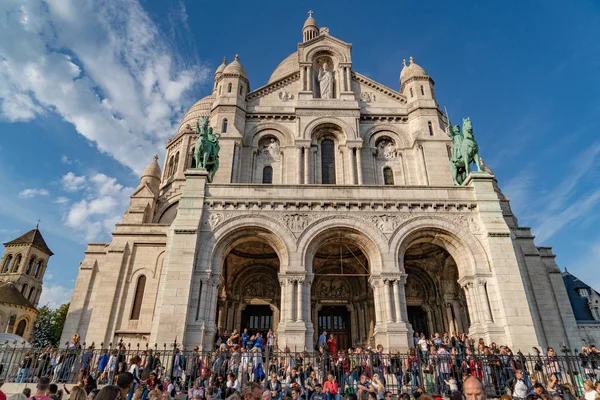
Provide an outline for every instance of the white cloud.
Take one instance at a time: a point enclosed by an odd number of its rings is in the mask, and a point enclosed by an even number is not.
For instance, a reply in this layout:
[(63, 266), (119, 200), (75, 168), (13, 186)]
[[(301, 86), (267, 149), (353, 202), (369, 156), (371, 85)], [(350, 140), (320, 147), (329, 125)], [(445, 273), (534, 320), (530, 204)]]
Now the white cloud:
[(69, 303), (71, 299), (73, 290), (59, 284), (56, 284), (45, 282), (42, 289), (42, 293), (40, 297), (39, 304), (41, 306), (48, 305), (50, 308), (55, 309), (62, 305), (62, 304)]
[(63, 196), (59, 196), (55, 201), (55, 203), (61, 204), (65, 204), (69, 202), (69, 198)]
[[(0, 3), (0, 15), (5, 16), (0, 28), (0, 60), (0, 114), (9, 121), (28, 121), (45, 112), (56, 112), (66, 121), (72, 123), (78, 132), (95, 143), (99, 150), (107, 153), (139, 174), (152, 155), (162, 148), (167, 138), (174, 135), (181, 115), (194, 101), (188, 97), (195, 84), (205, 82), (210, 74), (196, 60), (182, 59), (195, 52), (174, 51), (171, 43), (152, 21), (137, 0), (116, 0), (105, 2), (90, 0), (67, 1), (5, 0)], [(180, 24), (185, 25), (185, 19), (181, 17)]]
[(75, 192), (80, 190), (84, 188), (86, 183), (86, 179), (85, 176), (76, 176), (73, 172), (69, 172), (61, 178), (62, 188), (66, 191), (71, 192)]
[(38, 196), (45, 196), (49, 195), (49, 194), (48, 190), (44, 189), (26, 189), (22, 191), (21, 191), (18, 196), (22, 199), (29, 199)]
[(124, 186), (118, 183), (116, 179), (101, 173), (97, 173), (87, 177), (83, 176), (79, 177), (81, 182), (79, 189), (84, 191), (84, 195), (82, 199), (72, 204), (65, 213), (64, 219), (66, 225), (75, 231), (83, 234), (86, 241), (96, 241), (101, 239), (114, 230), (114, 226), (120, 219), (129, 204), (130, 196), (134, 188)]
[(73, 161), (67, 156), (66, 155), (62, 155), (61, 158), (61, 162), (68, 165), (72, 164)]

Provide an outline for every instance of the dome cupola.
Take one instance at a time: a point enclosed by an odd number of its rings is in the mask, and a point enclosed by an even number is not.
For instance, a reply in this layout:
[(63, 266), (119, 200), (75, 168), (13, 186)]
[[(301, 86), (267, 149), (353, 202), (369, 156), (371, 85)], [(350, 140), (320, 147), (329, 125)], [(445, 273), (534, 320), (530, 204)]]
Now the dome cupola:
[(306, 20), (303, 26), (302, 34), (303, 38), (303, 42), (306, 42), (318, 36), (319, 34), (319, 29), (316, 20), (312, 16), (313, 12), (312, 10), (308, 12), (309, 16)]
[(425, 70), (420, 66), (414, 62), (414, 58), (412, 56), (409, 58), (410, 64), (406, 64), (406, 60), (403, 60), (403, 64), (404, 66), (400, 74), (400, 82), (402, 86), (408, 79), (419, 76), (420, 77), (426, 77), (428, 76)]
[(247, 79), (247, 75), (245, 70), (242, 65), (239, 61), (239, 56), (240, 55), (236, 54), (233, 62), (232, 62), (226, 66), (223, 70), (223, 74), (228, 75), (238, 75), (243, 77)]
[(226, 57), (223, 57), (222, 64), (220, 64), (214, 74), (214, 78), (216, 79), (220, 76), (221, 76), (223, 72), (227, 65), (227, 62)]
[(156, 193), (158, 193), (158, 188), (160, 184), (161, 178), (161, 171), (160, 167), (158, 163), (158, 155), (153, 156), (153, 161), (150, 162), (144, 170), (141, 177), (141, 184), (147, 183), (150, 188)]

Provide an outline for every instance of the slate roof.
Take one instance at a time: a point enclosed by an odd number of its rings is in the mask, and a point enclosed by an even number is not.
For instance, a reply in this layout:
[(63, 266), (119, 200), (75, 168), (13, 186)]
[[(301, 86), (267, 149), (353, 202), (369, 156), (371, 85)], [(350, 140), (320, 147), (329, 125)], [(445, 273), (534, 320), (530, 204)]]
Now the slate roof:
[(38, 228), (37, 227), (17, 238), (11, 241), (4, 243), (5, 246), (12, 245), (32, 245), (47, 253), (49, 256), (53, 255), (52, 251), (50, 250), (42, 236)]
[(590, 309), (588, 305), (588, 298), (580, 295), (578, 291), (583, 288), (588, 289), (589, 293), (594, 292), (598, 294), (598, 292), (569, 272), (565, 270), (562, 274), (562, 276), (567, 292), (574, 314), (575, 318), (578, 323), (593, 323), (600, 324), (600, 321), (596, 321), (593, 317)]
[(10, 282), (0, 282), (0, 303), (4, 303), (21, 306), (27, 307), (35, 310), (34, 305), (26, 299), (16, 287)]

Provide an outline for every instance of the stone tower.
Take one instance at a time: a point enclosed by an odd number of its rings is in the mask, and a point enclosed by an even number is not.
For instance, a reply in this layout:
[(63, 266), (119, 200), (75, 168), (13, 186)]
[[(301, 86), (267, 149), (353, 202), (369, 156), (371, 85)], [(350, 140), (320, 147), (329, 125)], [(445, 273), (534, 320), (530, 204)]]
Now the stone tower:
[(0, 283), (7, 283), (11, 282), (20, 292), (33, 306), (37, 307), (42, 290), (42, 283), (49, 259), (53, 254), (47, 245), (42, 235), (37, 226), (23, 235), (11, 241), (4, 243), (5, 249), (4, 253), (0, 261)]

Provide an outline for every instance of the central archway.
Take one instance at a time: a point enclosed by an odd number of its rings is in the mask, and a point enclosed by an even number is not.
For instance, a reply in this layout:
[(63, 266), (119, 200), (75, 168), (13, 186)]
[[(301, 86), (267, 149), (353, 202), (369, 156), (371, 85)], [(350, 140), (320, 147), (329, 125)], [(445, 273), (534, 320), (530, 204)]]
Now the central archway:
[(371, 273), (371, 268), (368, 256), (368, 250), (364, 248), (365, 237), (349, 229), (340, 228), (323, 233), (316, 241), (311, 256), (311, 263), (314, 280), (311, 290), (312, 323), (315, 328), (315, 341), (323, 331), (327, 331), (327, 335), (333, 334), (336, 340), (338, 349), (345, 350), (351, 347), (372, 345), (371, 340), (376, 322), (375, 313), (374, 295), (369, 280)]

